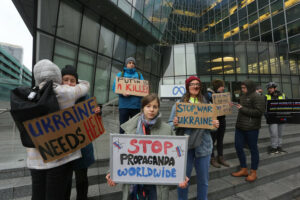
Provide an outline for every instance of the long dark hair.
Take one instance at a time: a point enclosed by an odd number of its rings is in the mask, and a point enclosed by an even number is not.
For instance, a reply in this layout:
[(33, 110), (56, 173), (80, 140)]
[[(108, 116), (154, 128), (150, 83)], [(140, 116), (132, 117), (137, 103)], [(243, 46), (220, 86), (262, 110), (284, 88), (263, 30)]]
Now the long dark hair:
[[(185, 102), (189, 102), (189, 100), (191, 96), (191, 94), (189, 92), (189, 88), (186, 88), (186, 92), (183, 97), (183, 101)], [(202, 89), (202, 84), (203, 83), (199, 82), (200, 83), (200, 87), (199, 94), (198, 93), (197, 98), (199, 102), (203, 102), (203, 96), (201, 92), (203, 88)]]

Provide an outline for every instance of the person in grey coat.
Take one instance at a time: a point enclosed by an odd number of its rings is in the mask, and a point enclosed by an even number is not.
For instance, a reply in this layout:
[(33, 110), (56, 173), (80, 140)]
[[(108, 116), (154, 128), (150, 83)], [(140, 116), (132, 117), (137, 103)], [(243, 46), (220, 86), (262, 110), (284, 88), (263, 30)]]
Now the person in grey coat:
[[(120, 126), (125, 132), (125, 134), (151, 135), (173, 135), (172, 127), (161, 121), (159, 110), (160, 103), (157, 94), (151, 94), (144, 97), (141, 102), (142, 106), (142, 112), (138, 114), (125, 123)], [(144, 194), (143, 198), (151, 200), (169, 200), (169, 185), (155, 185), (123, 184), (122, 188), (123, 190), (123, 194), (122, 199), (124, 200), (141, 199), (136, 197), (140, 195), (140, 194)], [(108, 173), (106, 177), (109, 186), (114, 186), (117, 184), (110, 179), (110, 173)], [(186, 180), (178, 185), (184, 189), (188, 184), (189, 179), (187, 177)]]

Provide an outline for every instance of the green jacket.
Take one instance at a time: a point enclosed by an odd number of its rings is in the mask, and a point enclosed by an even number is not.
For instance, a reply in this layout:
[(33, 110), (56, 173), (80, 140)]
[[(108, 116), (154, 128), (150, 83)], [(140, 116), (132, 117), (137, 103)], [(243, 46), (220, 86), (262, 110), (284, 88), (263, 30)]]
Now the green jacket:
[(265, 111), (265, 97), (261, 95), (258, 95), (255, 91), (256, 87), (254, 82), (250, 80), (247, 80), (242, 83), (242, 85), (246, 85), (247, 89), (247, 94), (242, 94), (240, 98), (240, 103), (242, 107), (239, 111), (237, 117), (236, 128), (240, 130), (245, 131), (257, 130), (261, 128), (261, 118)]
[[(174, 134), (170, 125), (161, 121), (161, 118), (158, 118), (156, 124), (153, 125), (151, 129), (151, 135), (174, 135)], [(136, 134), (138, 119), (139, 118), (141, 114), (138, 114), (125, 123), (121, 125), (121, 127), (125, 132), (125, 134)], [(158, 185), (156, 186), (157, 196), (157, 200), (164, 200), (169, 199), (169, 186), (167, 185)], [(123, 194), (122, 200), (128, 200), (130, 187), (130, 184), (123, 184), (122, 188)]]

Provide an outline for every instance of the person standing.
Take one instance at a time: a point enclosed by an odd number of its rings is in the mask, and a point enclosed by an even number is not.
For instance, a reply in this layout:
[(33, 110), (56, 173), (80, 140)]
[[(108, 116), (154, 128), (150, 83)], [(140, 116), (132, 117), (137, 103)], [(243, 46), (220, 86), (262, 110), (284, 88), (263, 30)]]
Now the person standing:
[[(141, 97), (131, 95), (127, 94), (119, 94), (119, 112), (120, 132), (122, 134), (124, 134), (124, 130), (121, 127), (121, 125), (140, 112), (141, 104)], [(126, 65), (123, 69), (123, 71), (118, 73), (116, 77), (134, 78), (135, 79), (144, 80), (142, 74), (137, 72), (136, 69), (136, 60), (132, 57), (130, 57), (126, 59), (125, 64)], [(112, 89), (115, 92), (116, 79), (114, 81)]]
[[(269, 154), (285, 153), (286, 151), (285, 152), (282, 148), (282, 130), (284, 126), (283, 122), (282, 124), (271, 123), (268, 117), (268, 113), (266, 113), (267, 119), (267, 124), (269, 124), (269, 129), (271, 141), (271, 147), (269, 150)], [(277, 84), (274, 82), (270, 82), (267, 84), (267, 88), (268, 92), (265, 96), (267, 101), (272, 100), (281, 100), (286, 99), (286, 95), (278, 90), (277, 89)]]
[[(176, 104), (174, 104), (169, 118), (169, 124), (176, 129), (176, 135), (189, 135), (188, 148), (186, 170), (186, 176), (190, 179), (192, 171), (194, 165), (196, 170), (197, 184), (197, 200), (207, 200), (208, 185), (209, 177), (209, 172), (210, 158), (212, 151), (213, 146), (211, 137), (209, 129), (195, 128), (182, 128), (176, 127), (178, 124), (178, 117), (176, 117)], [(185, 80), (186, 92), (183, 96), (179, 102), (190, 103), (209, 103), (201, 93), (201, 82), (199, 78), (194, 76), (192, 76)], [(177, 191), (179, 200), (188, 200), (188, 188), (182, 188), (178, 187)], [(213, 124), (215, 128), (219, 128), (219, 124), (218, 120), (213, 120)]]
[[(30, 170), (32, 179), (32, 200), (64, 200), (69, 198), (68, 189), (68, 185), (72, 178), (72, 169), (74, 160), (79, 159), (81, 155), (80, 149), (60, 159), (45, 163), (42, 158), (39, 152), (36, 148), (27, 148), (27, 166)], [(89, 82), (81, 80), (77, 81), (79, 82), (76, 86), (72, 87), (68, 85), (61, 85), (62, 81), (61, 72), (57, 65), (46, 59), (37, 62), (34, 67), (33, 72), (35, 80), (35, 85), (42, 89), (47, 81), (53, 81), (53, 90), (56, 95), (60, 109), (64, 109), (73, 106), (76, 100), (83, 96), (87, 95), (90, 87)]]
[(263, 95), (263, 90), (261, 86), (257, 86), (256, 89), (256, 93), (260, 95)]
[[(230, 174), (235, 177), (239, 177), (246, 176), (246, 181), (252, 182), (257, 179), (257, 172), (259, 161), (259, 155), (257, 143), (258, 141), (259, 130), (261, 127), (261, 118), (264, 113), (265, 109), (265, 101), (264, 96), (256, 94), (256, 86), (254, 82), (250, 80), (246, 80), (241, 83), (241, 88), (242, 94), (240, 98), (240, 104), (234, 105), (239, 109), (237, 118), (235, 134), (235, 147), (237, 155), (239, 159), (241, 169), (238, 171)], [(243, 147), (244, 149), (245, 142), (248, 146), (251, 154), (251, 166), (250, 175), (248, 172), (245, 153)]]
[[(94, 163), (95, 161), (93, 143), (91, 143), (81, 149), (82, 158), (81, 156), (81, 158), (74, 161), (73, 165), (73, 169), (75, 173), (76, 187), (76, 194), (77, 192), (76, 200), (87, 200), (88, 198), (88, 176), (87, 171), (88, 173), (88, 167)], [(70, 65), (66, 65), (61, 71), (62, 79), (62, 85), (67, 85), (73, 87), (75, 87), (78, 83), (78, 75), (76, 71), (76, 68)], [(89, 99), (89, 95), (85, 95), (77, 100), (76, 103), (79, 103), (85, 100)], [(72, 180), (71, 180), (68, 187), (68, 195), (70, 198), (72, 185)], [(95, 108), (95, 113), (100, 113), (100, 108), (99, 106)]]
[[(223, 142), (226, 126), (226, 122), (225, 115), (221, 116), (216, 117), (219, 121), (219, 128), (216, 130), (210, 131), (213, 142), (213, 146), (216, 142), (216, 146), (218, 157), (216, 158), (214, 154), (214, 148), (213, 148), (211, 156), (210, 164), (217, 168), (221, 168), (220, 164), (227, 167), (231, 167), (230, 166), (227, 162), (225, 162), (223, 155)], [(224, 93), (225, 87), (224, 88), (225, 85), (223, 80), (222, 80), (217, 79), (212, 81), (212, 85), (213, 89), (209, 88), (207, 90), (207, 98), (211, 104), (212, 103), (213, 103), (212, 99), (212, 95), (215, 93)]]
[[(135, 116), (125, 123), (120, 126), (125, 130), (125, 134), (150, 135), (173, 135), (173, 131), (170, 125), (162, 122), (160, 112), (159, 114), (160, 102), (158, 96), (153, 93), (143, 97), (141, 104), (142, 103), (141, 113)], [(157, 185), (127, 184), (123, 184), (122, 191), (123, 192), (122, 199), (125, 200), (135, 200), (139, 199), (158, 200), (169, 200), (169, 185)], [(116, 186), (116, 184), (111, 178), (109, 172), (106, 177), (107, 182), (109, 186)], [(189, 179), (187, 178), (181, 183), (179, 183), (179, 187), (183, 188), (187, 187)]]

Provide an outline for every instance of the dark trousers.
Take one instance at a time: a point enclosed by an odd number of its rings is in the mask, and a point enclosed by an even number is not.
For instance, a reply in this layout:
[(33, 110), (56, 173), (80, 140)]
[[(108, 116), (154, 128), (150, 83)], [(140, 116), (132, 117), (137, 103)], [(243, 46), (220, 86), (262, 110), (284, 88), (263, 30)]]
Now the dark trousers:
[(70, 180), (71, 178), (72, 180), (72, 162), (50, 169), (49, 169), (42, 170), (30, 169), (32, 180), (32, 200), (64, 200), (69, 198), (67, 192), (68, 194), (68, 184)]
[(245, 131), (241, 131), (243, 130), (236, 129), (235, 134), (235, 146), (237, 155), (239, 159), (241, 168), (246, 168), (247, 166), (246, 162), (246, 158), (244, 150), (244, 145), (247, 144), (248, 144), (250, 150), (251, 156), (251, 169), (256, 170), (257, 170), (259, 162), (259, 157), (258, 146), (257, 146), (259, 130)]
[(226, 122), (225, 117), (218, 117), (219, 122), (220, 124), (219, 128), (215, 131), (213, 131), (211, 132), (211, 136), (213, 141), (213, 145), (214, 147), (212, 152), (211, 157), (214, 157), (215, 144), (216, 142), (216, 147), (218, 155), (219, 156), (223, 156), (223, 142), (226, 126)]
[(88, 178), (87, 174), (88, 168), (82, 168), (84, 169), (73, 170), (75, 171), (76, 187), (77, 196), (76, 200), (87, 200), (88, 190)]
[(140, 109), (131, 109), (123, 108), (119, 108), (119, 113), (120, 129), (120, 134), (124, 134), (124, 130), (121, 127), (122, 124), (126, 122), (132, 117), (139, 113), (140, 111)]

